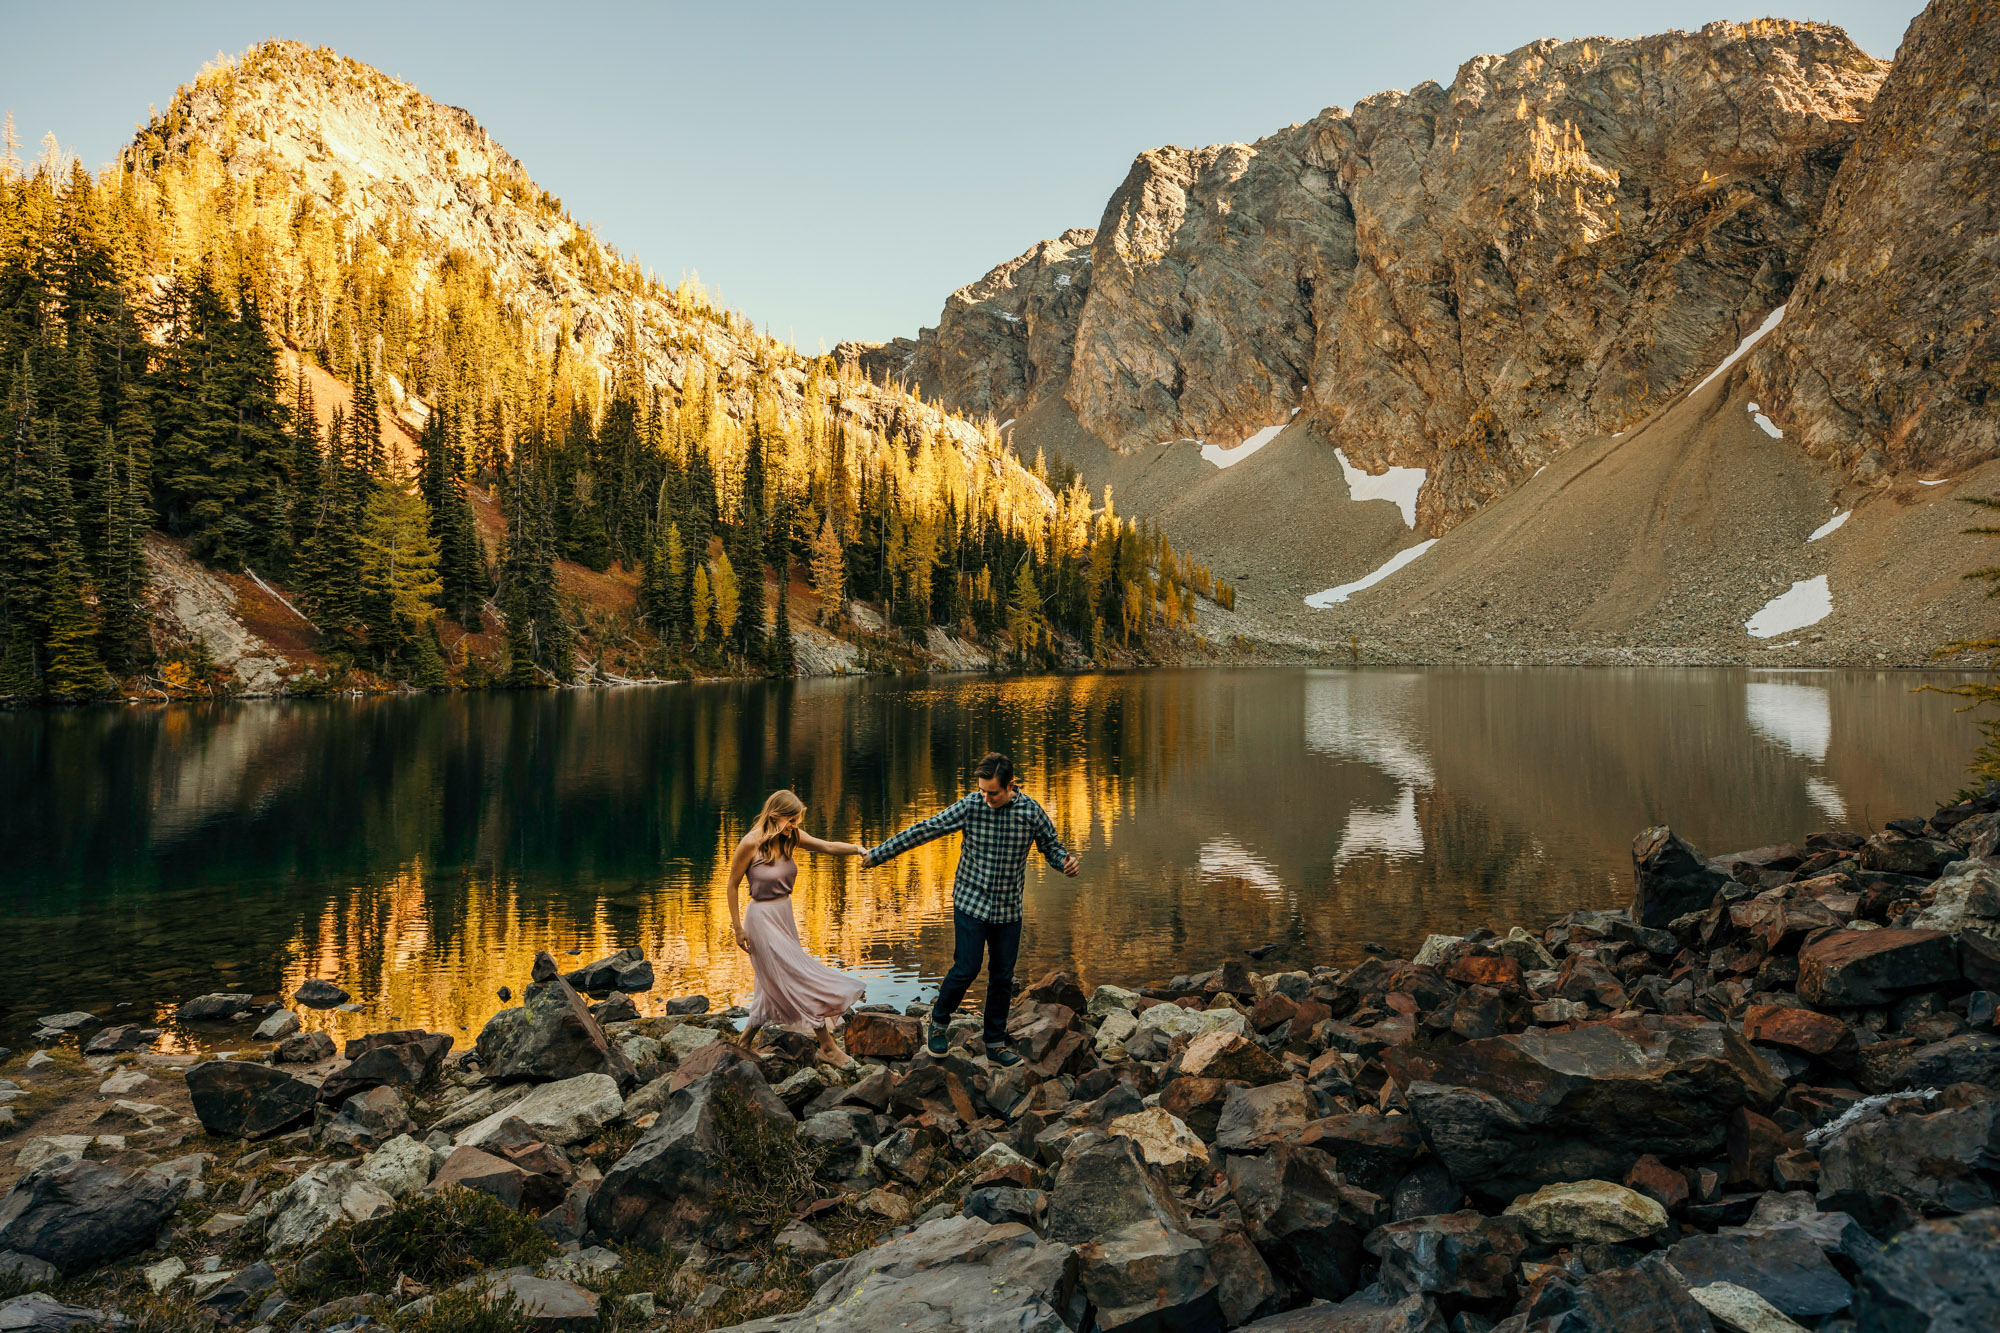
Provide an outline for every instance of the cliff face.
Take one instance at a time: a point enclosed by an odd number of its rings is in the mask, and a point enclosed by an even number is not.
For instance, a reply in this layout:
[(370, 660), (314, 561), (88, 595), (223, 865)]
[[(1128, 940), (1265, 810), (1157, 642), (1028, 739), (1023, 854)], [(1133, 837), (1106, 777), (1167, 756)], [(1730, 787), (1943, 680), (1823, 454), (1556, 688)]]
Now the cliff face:
[[(1446, 530), (1579, 439), (1619, 430), (1701, 376), (1790, 294), (1839, 164), (1887, 70), (1833, 27), (1768, 20), (1623, 41), (1544, 42), (1464, 64), (1451, 86), (1381, 94), (1253, 143), (1143, 153), (1108, 204), (1091, 248), (1090, 279), (1072, 336), (953, 309), (899, 355), (946, 403), (1011, 415), (1058, 385), (1082, 426), (1121, 450), (1186, 437), (1228, 446), (1302, 411), (1348, 459), (1375, 473), (1392, 464), (1428, 470), (1417, 513), (1433, 533)], [(1036, 249), (953, 297), (997, 312), (1027, 298)], [(994, 392), (1000, 364), (1013, 393)]]
[(1761, 344), (1751, 362), (1754, 381), (1771, 413), (1807, 452), (1854, 470), (1858, 479), (1877, 480), (1885, 470), (1959, 471), (2000, 454), (2000, 231), (1994, 213), (2000, 179), (2000, 9), (1972, 0), (1936, 0), (1914, 21), (1866, 124), (1835, 180), (1819, 231), (1781, 326)]

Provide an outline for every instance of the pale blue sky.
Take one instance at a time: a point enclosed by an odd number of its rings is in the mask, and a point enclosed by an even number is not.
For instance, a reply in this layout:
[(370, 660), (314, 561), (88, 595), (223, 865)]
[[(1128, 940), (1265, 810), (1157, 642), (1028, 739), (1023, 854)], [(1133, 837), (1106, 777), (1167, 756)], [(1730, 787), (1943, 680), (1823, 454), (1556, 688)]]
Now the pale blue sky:
[[(534, 3), (139, 4), (0, 0), (0, 109), (11, 109), (28, 150), (48, 131), (95, 167), (209, 58), (275, 35), (335, 48), (471, 112), (580, 218), (625, 252), (671, 277), (693, 269), (732, 305), (808, 350), (847, 337), (886, 338), (934, 321), (946, 293), (1066, 226), (1092, 226), (1136, 153), (1157, 145), (1249, 140), (1377, 91), (1450, 78), (1463, 60), (1547, 37), (1630, 36), (1774, 12), (1729, 0), (1520, 0), (1516, 3), (1145, 3), (639, 5)], [(1814, 0), (1785, 15), (1839, 23), (1870, 53), (1892, 57), (1917, 0)]]

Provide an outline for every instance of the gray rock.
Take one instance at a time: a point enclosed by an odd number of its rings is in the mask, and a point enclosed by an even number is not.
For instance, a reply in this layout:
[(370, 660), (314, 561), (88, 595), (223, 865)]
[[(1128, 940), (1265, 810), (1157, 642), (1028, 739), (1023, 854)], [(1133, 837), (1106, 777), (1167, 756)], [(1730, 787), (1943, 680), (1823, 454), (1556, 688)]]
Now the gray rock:
[(1367, 1235), (1363, 1246), (1381, 1260), (1380, 1286), (1394, 1295), (1426, 1294), (1480, 1302), (1503, 1300), (1513, 1293), (1516, 1263), (1530, 1241), (1525, 1223), (1513, 1217), (1487, 1218), (1473, 1209), (1450, 1214), (1415, 1218), (1378, 1227)]
[(1230, 1156), (1227, 1162), (1228, 1184), (1249, 1235), (1274, 1273), (1313, 1296), (1339, 1300), (1354, 1292), (1362, 1262), (1362, 1239), (1379, 1219), (1381, 1198), (1339, 1181), (1333, 1157), (1315, 1149), (1280, 1143), (1261, 1156)]
[(406, 1135), (417, 1128), (402, 1097), (394, 1088), (382, 1086), (354, 1094), (343, 1103), (338, 1114), (320, 1130), (321, 1147), (363, 1150), (374, 1148)]
[(433, 1074), (455, 1043), (452, 1035), (412, 1029), (370, 1034), (347, 1042), (344, 1052), (349, 1062), (328, 1075), (320, 1087), (320, 1102), (337, 1107), (357, 1092), (380, 1086), (416, 1087)]
[(1853, 1296), (1850, 1286), (1826, 1259), (1820, 1245), (1800, 1233), (1779, 1231), (1760, 1235), (1690, 1235), (1668, 1250), (1667, 1260), (1693, 1288), (1723, 1281), (1755, 1292), (1788, 1316), (1799, 1318), (1831, 1314), (1846, 1308)]
[(186, 1073), (186, 1086), (198, 1118), (209, 1133), (227, 1137), (258, 1139), (283, 1130), (309, 1117), (322, 1089), (267, 1065), (231, 1060), (214, 1060), (191, 1066)]
[(63, 1303), (41, 1293), (30, 1293), (0, 1303), (0, 1333), (61, 1333), (65, 1330), (100, 1327), (109, 1323), (109, 1316), (104, 1312)]
[(60, 1273), (54, 1265), (33, 1256), (15, 1251), (0, 1252), (0, 1275), (34, 1287), (45, 1286), (55, 1281)]
[(636, 1072), (622, 1054), (613, 1047), (575, 989), (559, 977), (529, 985), (522, 1007), (502, 1010), (490, 1019), (477, 1038), (476, 1051), (487, 1077), (500, 1082), (550, 1082), (587, 1073), (606, 1073), (627, 1090), (637, 1082)]
[(1677, 917), (1706, 909), (1717, 892), (1731, 881), (1728, 875), (1712, 869), (1699, 852), (1664, 825), (1646, 829), (1635, 840), (1632, 851), (1634, 867), (1634, 895), (1630, 910), (1631, 919), (1642, 927), (1665, 928)]
[(330, 1009), (349, 1002), (351, 998), (350, 993), (332, 981), (320, 978), (311, 978), (302, 983), (293, 994), (293, 1002), (314, 1009)]
[(312, 1064), (327, 1060), (335, 1054), (336, 1048), (331, 1036), (324, 1032), (314, 1031), (296, 1034), (281, 1041), (273, 1053), (273, 1059), (279, 1063)]
[[(1994, 1185), (1985, 1174), (2000, 1156), (2000, 1097), (1953, 1094), (1930, 1111), (1907, 1110), (1900, 1114), (1864, 1114), (1834, 1129), (1818, 1146), (1821, 1170), (1818, 1188), (1821, 1199), (1848, 1192), (1900, 1196), (1922, 1207), (1966, 1212), (1996, 1204)], [(1913, 1108), (1926, 1104), (1912, 1098), (1906, 1103)]]
[(1649, 1152), (1666, 1160), (1697, 1158), (1722, 1148), (1728, 1114), (1739, 1106), (1764, 1107), (1776, 1101), (1783, 1086), (1734, 1027), (1693, 1017), (1647, 1015), (1606, 1020), (1562, 1031), (1537, 1029), (1426, 1051), (1400, 1045), (1383, 1052), (1391, 1077), (1402, 1090), (1429, 1147), (1457, 1181), (1494, 1198), (1508, 1199), (1545, 1184), (1586, 1179), (1621, 1180), (1638, 1157)]
[(1229, 1152), (1253, 1151), (1278, 1138), (1296, 1139), (1313, 1113), (1303, 1083), (1295, 1078), (1254, 1087), (1231, 1087), (1220, 1113), (1214, 1142), (1216, 1147)]
[(278, 1042), (298, 1032), (301, 1026), (298, 1016), (291, 1011), (280, 1009), (267, 1016), (252, 1033), (255, 1040)]
[(652, 988), (655, 980), (652, 965), (637, 947), (629, 947), (564, 975), (563, 980), (577, 991), (592, 994), (604, 994), (612, 992), (643, 992)]
[(44, 1029), (59, 1033), (72, 1032), (97, 1023), (96, 1015), (83, 1011), (70, 1011), (41, 1017), (37, 1020)]
[(564, 1147), (583, 1142), (619, 1118), (625, 1106), (616, 1082), (604, 1073), (586, 1073), (536, 1087), (525, 1097), (497, 1110), (456, 1134), (456, 1144), (479, 1146), (492, 1139), (509, 1119), (518, 1119), (544, 1143)]
[(743, 1110), (783, 1135), (796, 1132), (796, 1122), (750, 1062), (731, 1062), (671, 1095), (657, 1122), (605, 1175), (590, 1204), (592, 1228), (606, 1241), (631, 1241), (651, 1245), (691, 1238), (731, 1249), (756, 1228), (730, 1205), (727, 1181), (714, 1170), (713, 1164), (724, 1151), (720, 1102), (726, 1098), (739, 1099)]
[(775, 1248), (802, 1264), (813, 1265), (831, 1257), (832, 1247), (822, 1234), (803, 1221), (795, 1221), (780, 1231), (774, 1242)]
[(726, 1333), (876, 1333), (886, 1329), (964, 1330), (968, 1333), (1065, 1333), (1082, 1323), (1083, 1301), (1077, 1282), (1078, 1260), (1071, 1247), (1041, 1240), (1026, 1228), (1012, 1224), (998, 1226), (963, 1216), (934, 1220), (841, 1262), (821, 1266), (828, 1270), (808, 1305), (801, 1311), (732, 1326)]
[(1172, 1231), (1185, 1230), (1185, 1216), (1166, 1185), (1148, 1169), (1138, 1144), (1128, 1138), (1116, 1135), (1069, 1154), (1057, 1175), (1050, 1197), (1047, 1233), (1048, 1239), (1078, 1245), (1137, 1222), (1154, 1222)]
[(978, 1218), (994, 1224), (1018, 1223), (1038, 1232), (1043, 1230), (1047, 1216), (1049, 1195), (1042, 1190), (1000, 1186), (993, 1186), (973, 1190), (966, 1197), (962, 1210), (965, 1215)]
[(108, 1027), (99, 1032), (82, 1048), (85, 1055), (115, 1054), (143, 1049), (155, 1043), (161, 1034), (159, 1029), (127, 1024)]
[(1412, 1295), (1397, 1299), (1370, 1289), (1335, 1304), (1318, 1299), (1303, 1307), (1255, 1321), (1242, 1327), (1260, 1333), (1447, 1333), (1448, 1325), (1431, 1296)]
[(1868, 1330), (1922, 1330), (1926, 1333), (1987, 1333), (2000, 1326), (2000, 1207), (1982, 1209), (1962, 1216), (1921, 1222), (1895, 1236), (1886, 1246), (1876, 1246), (1865, 1236), (1854, 1238), (1846, 1250), (1859, 1269), (1853, 1313), (1860, 1328)]
[(251, 1220), (264, 1223), (267, 1249), (273, 1254), (299, 1250), (312, 1244), (335, 1223), (364, 1221), (387, 1212), (395, 1206), (392, 1197), (350, 1162), (327, 1162), (308, 1168), (300, 1176), (259, 1203), (252, 1211)]
[(141, 1171), (128, 1171), (85, 1159), (73, 1162), (55, 1161), (27, 1173), (0, 1202), (0, 1251), (13, 1251), (40, 1259), (67, 1273), (105, 1263), (149, 1246), (187, 1191), (188, 1181)]
[(200, 1298), (200, 1303), (208, 1309), (226, 1317), (257, 1308), (262, 1299), (278, 1285), (275, 1271), (269, 1263), (260, 1261), (238, 1271), (217, 1287)]
[(695, 1015), (708, 1013), (710, 1009), (710, 1002), (706, 994), (672, 998), (666, 1002), (665, 1011), (668, 1015)]
[(394, 1199), (400, 1199), (422, 1191), (429, 1183), (435, 1163), (431, 1149), (407, 1133), (385, 1142), (362, 1161), (358, 1172), (361, 1178), (377, 1186)]
[(242, 993), (211, 993), (188, 1000), (178, 1007), (177, 1016), (181, 1022), (207, 1022), (232, 1020), (240, 1017), (254, 1005), (254, 996)]
[(1137, 1333), (1157, 1329), (1220, 1328), (1222, 1320), (1215, 1275), (1211, 1270), (1205, 1248), (1190, 1236), (1150, 1218), (1126, 1225), (1076, 1247), (1083, 1287), (1094, 1308), (1097, 1327), (1103, 1333)]

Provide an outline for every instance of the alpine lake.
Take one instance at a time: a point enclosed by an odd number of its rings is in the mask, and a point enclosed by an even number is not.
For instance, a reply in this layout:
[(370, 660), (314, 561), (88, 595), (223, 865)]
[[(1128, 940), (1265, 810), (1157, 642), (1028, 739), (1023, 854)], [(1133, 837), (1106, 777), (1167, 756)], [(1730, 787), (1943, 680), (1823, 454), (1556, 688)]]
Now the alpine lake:
[[(1904, 672), (1482, 668), (1197, 670), (1066, 676), (861, 678), (3, 713), (0, 725), (0, 1043), (20, 1046), (41, 1014), (73, 1009), (166, 1028), (165, 1049), (204, 1041), (174, 1025), (178, 1002), (214, 990), (283, 997), (312, 976), (337, 980), (361, 1008), (301, 1013), (337, 1039), (390, 1027), (426, 1027), (469, 1042), (544, 948), (566, 969), (632, 944), (644, 949), (659, 977), (641, 1012), (698, 992), (719, 1008), (750, 995), (750, 960), (732, 946), (724, 887), (729, 853), (770, 789), (790, 786), (807, 801), (809, 832), (870, 844), (971, 789), (971, 767), (988, 749), (1006, 750), (1083, 864), (1074, 881), (1031, 859), (1020, 978), (1063, 966), (1090, 984), (1160, 981), (1269, 945), (1261, 970), (1353, 963), (1371, 942), (1406, 957), (1428, 933), (1540, 925), (1572, 909), (1626, 904), (1635, 834), (1665, 822), (1710, 855), (1928, 812), (1959, 788), (1979, 733), (1956, 699), (1920, 688), (1960, 678)], [(807, 948), (867, 977), (870, 1002), (926, 999), (949, 961), (954, 837), (867, 872), (854, 860), (804, 856), (794, 905)]]

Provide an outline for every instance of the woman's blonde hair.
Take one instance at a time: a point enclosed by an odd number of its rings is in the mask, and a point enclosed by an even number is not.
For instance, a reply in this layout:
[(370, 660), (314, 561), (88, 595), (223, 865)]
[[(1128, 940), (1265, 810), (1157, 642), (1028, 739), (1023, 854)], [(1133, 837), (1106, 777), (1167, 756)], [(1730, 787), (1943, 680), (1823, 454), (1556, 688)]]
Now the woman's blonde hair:
[(748, 835), (754, 847), (753, 862), (772, 863), (792, 855), (798, 840), (797, 827), (783, 828), (782, 821), (803, 814), (806, 808), (800, 798), (789, 789), (779, 789), (769, 796)]

